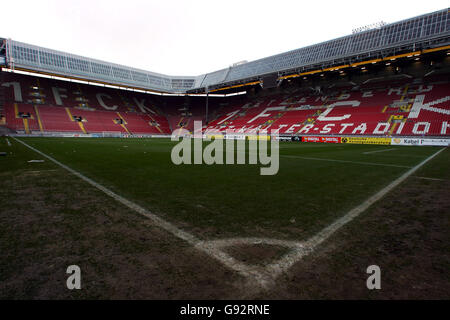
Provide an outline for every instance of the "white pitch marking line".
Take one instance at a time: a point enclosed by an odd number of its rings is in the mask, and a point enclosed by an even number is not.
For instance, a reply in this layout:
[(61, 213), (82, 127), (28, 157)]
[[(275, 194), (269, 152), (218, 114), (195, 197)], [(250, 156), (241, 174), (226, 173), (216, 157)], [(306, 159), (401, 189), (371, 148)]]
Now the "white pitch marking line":
[[(278, 156), (288, 158), (294, 158), (307, 160), (324, 161), (332, 162), (345, 163), (349, 163), (362, 165), (383, 166), (387, 167), (408, 168), (412, 168), (411, 166), (407, 166), (390, 164), (377, 163), (369, 162), (354, 161), (346, 160), (331, 159), (323, 158), (307, 157), (292, 155), (285, 155), (281, 154)], [(242, 152), (237, 151), (237, 153), (242, 153), (246, 154), (250, 153), (254, 153), (257, 151), (253, 150), (249, 150), (249, 152), (240, 151)]]
[(266, 267), (269, 273), (276, 277), (287, 271), (291, 267), (305, 256), (312, 252), (322, 243), (338, 230), (363, 212), (397, 186), (404, 181), (421, 167), (440, 153), (446, 148), (443, 148), (430, 156), (406, 172), (387, 186), (382, 189), (373, 195), (356, 207), (330, 225), (325, 228), (307, 241), (303, 243), (303, 248), (292, 252), (281, 259), (277, 262)]
[(329, 159), (323, 158), (305, 157), (293, 155), (280, 155), (280, 157), (295, 158), (303, 159), (308, 160), (327, 161), (332, 162), (348, 163), (364, 165), (381, 166), (389, 167), (406, 168), (411, 168), (411, 166), (407, 166), (390, 164), (377, 163), (369, 162), (353, 161), (347, 160)]
[(226, 247), (234, 245), (246, 245), (256, 244), (279, 245), (292, 249), (280, 259), (261, 268), (256, 267), (252, 267), (238, 261), (231, 257), (234, 261), (233, 266), (238, 268), (248, 274), (253, 275), (253, 279), (257, 281), (262, 288), (268, 288), (275, 283), (275, 279), (290, 269), (296, 263), (313, 251), (322, 243), (343, 226), (351, 221), (360, 214), (366, 210), (374, 203), (383, 197), (426, 163), (436, 156), (446, 148), (443, 148), (427, 158), (406, 172), (387, 186), (382, 189), (351, 210), (346, 214), (305, 242), (280, 240), (261, 238), (241, 238), (206, 241), (199, 243), (196, 247), (205, 247), (214, 248), (223, 253), (220, 249)]
[(9, 147), (11, 147), (12, 146), (9, 140), (6, 138), (6, 142)]
[(25, 170), (21, 172), (23, 173), (32, 174), (39, 173), (54, 172), (59, 170), (57, 169), (52, 169), (50, 170)]
[[(259, 278), (264, 280), (259, 282), (263, 287), (267, 288), (272, 284), (277, 277), (289, 270), (292, 266), (314, 250), (322, 243), (338, 230), (366, 210), (373, 204), (384, 196), (400, 184), (421, 167), (436, 156), (446, 148), (442, 148), (403, 174), (398, 178), (354, 208), (333, 223), (323, 229), (311, 238), (304, 242), (289, 241), (285, 242), (278, 240), (276, 244), (291, 248), (291, 251), (275, 262), (266, 266)], [(249, 239), (228, 239), (212, 241), (208, 242), (209, 245), (215, 247), (224, 247), (228, 245), (243, 244), (251, 244), (260, 241), (266, 244), (275, 244), (274, 240), (247, 238)]]
[(363, 152), (363, 154), (369, 154), (383, 152), (395, 150), (397, 150), (396, 148), (392, 148), (390, 149), (386, 149), (373, 151), (367, 152)]
[(434, 178), (425, 177), (415, 176), (415, 178), (427, 180), (436, 181), (447, 181), (446, 179)]
[[(213, 257), (229, 268), (236, 271), (243, 276), (259, 284), (261, 288), (267, 288), (275, 283), (274, 280), (289, 269), (305, 256), (312, 252), (323, 242), (343, 226), (348, 223), (397, 186), (426, 163), (443, 151), (445, 148), (438, 151), (411, 169), (356, 207), (351, 210), (346, 214), (305, 242), (289, 241), (264, 238), (241, 238), (206, 241), (201, 241), (194, 236), (186, 232), (181, 230), (140, 206), (118, 195), (51, 157), (21, 141), (13, 137), (17, 141), (50, 160), (130, 208), (152, 220), (155, 225), (171, 233), (177, 237), (184, 240), (196, 248)], [(260, 244), (279, 245), (291, 248), (290, 252), (277, 261), (264, 267), (260, 267), (250, 266), (235, 259), (220, 249), (229, 245), (246, 244)]]
[(58, 165), (106, 194), (131, 209), (150, 219), (155, 225), (169, 232), (175, 236), (185, 241), (210, 256), (216, 259), (229, 268), (236, 271), (245, 277), (252, 278), (263, 286), (266, 280), (261, 278), (261, 274), (253, 268), (241, 263), (226, 253), (215, 247), (200, 240), (193, 235), (178, 228), (172, 224), (166, 221), (142, 207), (117, 194), (75, 170), (67, 166), (37, 149), (14, 137), (11, 137), (15, 140)]
[(294, 249), (300, 247), (302, 247), (302, 243), (298, 241), (283, 240), (266, 238), (230, 238), (226, 239), (222, 239), (206, 241), (209, 245), (213, 245), (216, 247), (225, 247), (235, 245), (258, 245), (262, 244), (267, 245), (274, 245), (281, 246)]

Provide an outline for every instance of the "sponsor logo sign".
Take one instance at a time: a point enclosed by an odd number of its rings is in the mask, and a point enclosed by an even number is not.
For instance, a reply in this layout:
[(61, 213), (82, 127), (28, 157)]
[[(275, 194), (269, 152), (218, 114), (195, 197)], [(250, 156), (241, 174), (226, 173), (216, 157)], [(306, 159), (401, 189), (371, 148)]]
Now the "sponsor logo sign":
[(302, 137), (302, 142), (314, 142), (318, 143), (321, 142), (320, 137), (315, 137), (305, 136), (307, 137)]
[(393, 138), (391, 142), (392, 145), (404, 145), (415, 146), (420, 145), (420, 139), (414, 138)]
[(342, 143), (355, 144), (367, 144), (386, 145), (390, 145), (391, 143), (392, 138), (386, 138), (366, 137), (342, 137), (341, 140)]
[(224, 138), (228, 140), (245, 140), (245, 135), (228, 135), (230, 134), (224, 136)]
[(341, 143), (341, 137), (324, 137), (320, 138), (324, 141), (321, 142), (330, 143)]
[(288, 136), (278, 136), (280, 137), (275, 137), (275, 139), (278, 139), (280, 141), (296, 141), (292, 138), (294, 137)]
[(271, 136), (269, 135), (248, 135), (247, 138), (247, 140), (270, 140)]
[(450, 144), (450, 140), (448, 139), (420, 139), (420, 145), (427, 146), (449, 146)]
[(339, 137), (319, 137), (304, 136), (301, 141), (306, 142), (325, 143), (341, 143), (341, 138)]
[(427, 138), (423, 139), (415, 138), (393, 138), (391, 144), (394, 145), (418, 146), (449, 146), (450, 142), (450, 139), (435, 139)]

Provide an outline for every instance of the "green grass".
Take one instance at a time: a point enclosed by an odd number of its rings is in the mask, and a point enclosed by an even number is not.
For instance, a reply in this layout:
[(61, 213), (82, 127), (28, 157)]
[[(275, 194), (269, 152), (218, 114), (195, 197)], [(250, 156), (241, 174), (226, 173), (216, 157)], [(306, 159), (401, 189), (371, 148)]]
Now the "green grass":
[[(171, 150), (175, 143), (167, 139), (113, 139), (55, 138), (20, 138), (25, 142), (127, 198), (138, 203), (167, 220), (201, 238), (215, 238), (251, 236), (301, 240), (308, 238), (408, 170), (438, 150), (431, 147), (394, 147), (390, 146), (305, 144), (292, 142), (280, 143), (280, 166), (278, 174), (273, 176), (260, 176), (260, 165), (174, 165), (170, 159)], [(43, 163), (27, 163), (32, 159), (42, 159), (42, 157), (9, 138), (13, 146), (7, 147), (3, 137), (0, 141), (0, 151), (5, 150), (13, 153), (5, 157), (0, 157), (0, 174), (4, 172), (11, 173), (21, 170), (53, 170), (56, 166), (47, 160)], [(442, 163), (424, 173), (437, 178), (444, 176), (448, 178), (448, 150), (442, 156)], [(318, 158), (395, 165), (404, 167), (382, 166), (301, 159), (294, 157)], [(363, 152), (395, 148), (391, 151), (369, 154)], [(74, 199), (84, 190), (73, 190)]]

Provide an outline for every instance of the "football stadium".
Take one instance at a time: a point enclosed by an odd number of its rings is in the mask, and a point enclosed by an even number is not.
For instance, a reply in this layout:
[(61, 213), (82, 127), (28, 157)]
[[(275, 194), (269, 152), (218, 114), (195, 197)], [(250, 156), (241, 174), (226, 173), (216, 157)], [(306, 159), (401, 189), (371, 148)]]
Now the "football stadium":
[(196, 299), (200, 300), (405, 299), (450, 299), (450, 12), (448, 8), (399, 21), (366, 26), (344, 36), (256, 60), (239, 62), (221, 70), (194, 76), (171, 76), (87, 57), (8, 38), (0, 38), (0, 299)]

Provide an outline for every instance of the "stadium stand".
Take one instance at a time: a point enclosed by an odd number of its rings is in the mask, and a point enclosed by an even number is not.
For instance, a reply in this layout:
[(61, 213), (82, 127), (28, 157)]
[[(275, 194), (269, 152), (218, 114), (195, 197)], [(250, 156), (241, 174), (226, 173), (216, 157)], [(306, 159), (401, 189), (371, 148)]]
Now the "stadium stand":
[(416, 82), (394, 82), (385, 82), (362, 88), (352, 88), (321, 94), (311, 91), (291, 94), (274, 96), (261, 100), (249, 101), (241, 106), (230, 106), (218, 117), (208, 125), (207, 130), (216, 131), (234, 131), (238, 133), (249, 133), (257, 131), (269, 131), (281, 134), (322, 135), (372, 135), (395, 136), (437, 136), (450, 134), (450, 85), (448, 81), (439, 81), (428, 85)]
[[(245, 63), (235, 64), (227, 68), (196, 76), (170, 76), (75, 55), (1, 37), (0, 56), (2, 70), (0, 80), (0, 126), (21, 134), (72, 133), (78, 134), (131, 135), (167, 135), (182, 128), (193, 131), (195, 120), (204, 122), (204, 130), (234, 131), (245, 133), (268, 130), (285, 135), (449, 136), (450, 129), (450, 10), (445, 9), (393, 23), (358, 31), (350, 35)], [(222, 98), (211, 98), (215, 94), (222, 94)], [(225, 96), (245, 92), (242, 96)]]
[[(420, 79), (383, 80), (359, 86), (343, 86), (335, 90), (318, 90), (309, 87), (290, 92), (286, 90), (273, 95), (242, 98), (214, 104), (214, 120), (209, 123), (206, 129), (223, 131), (230, 130), (241, 133), (269, 130), (281, 134), (318, 135), (371, 135), (394, 136), (440, 136), (450, 134), (450, 85), (447, 74), (424, 82)], [(78, 133), (116, 133), (124, 135), (169, 134), (173, 131), (182, 128), (192, 131), (195, 120), (204, 121), (204, 99), (198, 98), (171, 97), (155, 98), (148, 94), (56, 80), (6, 72), (2, 86), (5, 92), (4, 112), (6, 125), (9, 129), (30, 134), (47, 132)]]
[(102, 87), (36, 77), (20, 74), (4, 73), (2, 86), (5, 92), (5, 100), (4, 109), (7, 127), (15, 131), (29, 133), (37, 132), (88, 133), (154, 134), (170, 134), (169, 124), (165, 115), (153, 108), (149, 95)]

